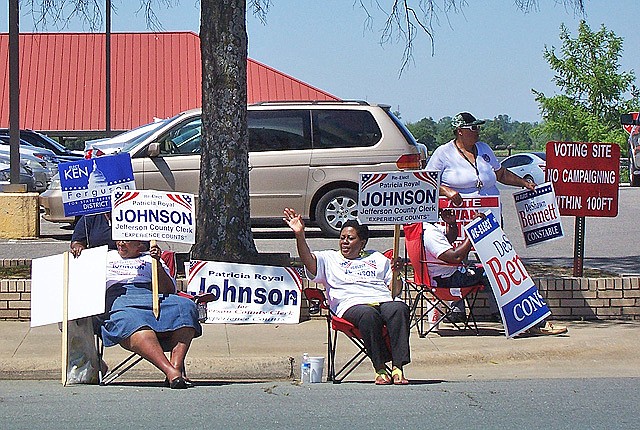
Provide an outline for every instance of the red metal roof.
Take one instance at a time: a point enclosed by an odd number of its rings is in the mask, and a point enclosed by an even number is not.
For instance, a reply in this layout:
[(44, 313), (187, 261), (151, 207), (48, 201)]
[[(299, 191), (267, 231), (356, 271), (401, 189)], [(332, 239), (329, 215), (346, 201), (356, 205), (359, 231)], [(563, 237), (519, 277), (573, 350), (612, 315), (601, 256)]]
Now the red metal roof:
[[(97, 131), (105, 129), (105, 35), (97, 33), (22, 33), (19, 38), (20, 52), (20, 127), (46, 131)], [(126, 130), (152, 121), (153, 117), (164, 118), (185, 110), (201, 106), (201, 65), (199, 36), (191, 32), (168, 32), (164, 33), (112, 33), (111, 42), (112, 55), (111, 130)], [(248, 103), (279, 100), (339, 100), (334, 96), (254, 60), (248, 58)], [(8, 33), (0, 34), (0, 127), (8, 127), (9, 110)]]

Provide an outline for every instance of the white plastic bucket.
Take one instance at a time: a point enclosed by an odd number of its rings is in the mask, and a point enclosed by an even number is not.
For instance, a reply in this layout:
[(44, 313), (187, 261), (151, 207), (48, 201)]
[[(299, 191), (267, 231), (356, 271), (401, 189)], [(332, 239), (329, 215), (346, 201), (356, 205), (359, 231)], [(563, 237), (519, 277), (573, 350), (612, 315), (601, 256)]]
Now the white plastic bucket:
[(436, 307), (432, 307), (428, 312), (428, 319), (429, 327), (431, 331), (437, 333), (439, 330), (439, 325), (440, 313)]
[(310, 383), (322, 383), (322, 378), (324, 367), (324, 357), (309, 357), (310, 369)]

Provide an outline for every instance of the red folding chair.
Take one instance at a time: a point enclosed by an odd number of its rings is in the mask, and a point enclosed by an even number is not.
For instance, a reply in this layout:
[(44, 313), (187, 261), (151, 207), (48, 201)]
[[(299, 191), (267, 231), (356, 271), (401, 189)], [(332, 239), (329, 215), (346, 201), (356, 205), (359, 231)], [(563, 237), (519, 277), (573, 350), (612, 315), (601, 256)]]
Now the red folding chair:
[[(350, 322), (333, 314), (328, 305), (324, 290), (316, 288), (307, 288), (302, 291), (309, 304), (309, 311), (312, 315), (325, 309), (327, 322), (328, 368), (327, 380), (331, 381), (335, 384), (340, 383), (364, 361), (368, 356), (362, 337), (358, 329)], [(338, 336), (338, 332), (342, 333), (357, 347), (358, 351), (336, 372), (336, 366), (335, 362)], [(383, 336), (388, 347), (390, 350), (390, 342), (386, 326), (383, 329)], [(387, 366), (387, 371), (391, 374), (391, 369)]]
[[(472, 329), (478, 334), (477, 323), (473, 312), (478, 293), (485, 288), (482, 284), (459, 288), (460, 295), (455, 295), (451, 292), (454, 287), (445, 288), (432, 285), (426, 261), (423, 239), (423, 228), (422, 223), (404, 225), (405, 248), (413, 270), (413, 279), (406, 279), (409, 288), (416, 293), (410, 304), (412, 320), (412, 327), (416, 327), (420, 338), (424, 337), (436, 328), (440, 322), (445, 321), (452, 324), (457, 329), (461, 330)], [(464, 300), (466, 305), (466, 313), (463, 323), (452, 320), (454, 309), (449, 302)], [(435, 309), (439, 315), (436, 321), (428, 322), (429, 314)]]

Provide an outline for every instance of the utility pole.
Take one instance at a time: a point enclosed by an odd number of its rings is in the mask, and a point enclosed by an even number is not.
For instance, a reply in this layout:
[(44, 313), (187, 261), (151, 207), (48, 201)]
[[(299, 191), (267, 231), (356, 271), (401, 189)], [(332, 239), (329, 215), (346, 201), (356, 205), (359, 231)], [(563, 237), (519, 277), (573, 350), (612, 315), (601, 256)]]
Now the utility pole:
[(111, 0), (106, 0), (105, 23), (106, 23), (105, 36), (105, 98), (106, 102), (105, 109), (105, 120), (106, 122), (105, 129), (107, 136), (111, 137)]
[(19, 134), (20, 134), (19, 95), (19, 0), (9, 0), (9, 86), (9, 123), (10, 145), (10, 182), (11, 186), (19, 184), (20, 176), (20, 145)]

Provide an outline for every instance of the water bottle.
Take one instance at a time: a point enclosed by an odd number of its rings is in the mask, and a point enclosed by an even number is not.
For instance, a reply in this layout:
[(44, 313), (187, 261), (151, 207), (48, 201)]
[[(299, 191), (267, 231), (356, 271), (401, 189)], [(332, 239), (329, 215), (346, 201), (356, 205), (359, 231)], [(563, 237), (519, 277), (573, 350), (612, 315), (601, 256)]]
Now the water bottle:
[(310, 365), (309, 359), (309, 355), (308, 353), (304, 353), (302, 357), (301, 368), (301, 382), (304, 383), (310, 383), (311, 363)]

